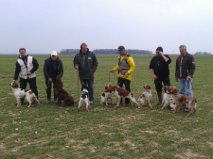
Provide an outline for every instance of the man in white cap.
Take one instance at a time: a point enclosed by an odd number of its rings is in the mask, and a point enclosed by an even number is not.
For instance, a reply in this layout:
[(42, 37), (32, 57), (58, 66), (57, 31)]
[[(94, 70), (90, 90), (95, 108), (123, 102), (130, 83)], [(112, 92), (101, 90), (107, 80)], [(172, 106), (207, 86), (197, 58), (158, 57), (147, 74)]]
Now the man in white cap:
[[(57, 51), (52, 51), (49, 58), (46, 59), (44, 65), (44, 70), (43, 68), (44, 74), (46, 85), (46, 87), (47, 103), (50, 103), (51, 101), (51, 92), (52, 84), (53, 86), (56, 80), (57, 79), (61, 79), (63, 75), (63, 62), (59, 59)], [(58, 98), (54, 96), (54, 101), (58, 100), (56, 99)]]

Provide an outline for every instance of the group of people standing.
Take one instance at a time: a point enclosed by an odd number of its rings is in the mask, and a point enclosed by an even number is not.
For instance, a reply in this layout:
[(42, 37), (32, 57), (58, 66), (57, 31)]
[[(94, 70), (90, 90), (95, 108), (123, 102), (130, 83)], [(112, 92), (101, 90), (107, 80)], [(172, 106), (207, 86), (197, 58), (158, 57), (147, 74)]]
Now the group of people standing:
[[(98, 62), (95, 54), (90, 51), (89, 50), (86, 43), (82, 43), (80, 46), (80, 50), (78, 54), (75, 55), (73, 62), (74, 67), (78, 73), (80, 82), (82, 86), (87, 86), (89, 93), (89, 98), (91, 104), (94, 99), (93, 93), (94, 75), (98, 66)], [(179, 46), (180, 54), (176, 60), (175, 75), (176, 81), (180, 82), (179, 83), (179, 93), (183, 95), (189, 96), (193, 96), (192, 89), (192, 83), (193, 75), (195, 71), (195, 64), (194, 57), (188, 53), (185, 45)], [(19, 56), (16, 62), (15, 74), (14, 75), (13, 82), (19, 78), (20, 88), (25, 90), (28, 82), (31, 89), (35, 94), (38, 98), (38, 93), (36, 81), (36, 75), (35, 73), (39, 67), (39, 65), (36, 59), (29, 55), (27, 53), (25, 48), (19, 48)], [(158, 96), (159, 104), (161, 104), (162, 100), (162, 91), (171, 85), (170, 81), (169, 72), (169, 64), (172, 62), (170, 56), (163, 54), (163, 47), (157, 47), (155, 56), (150, 61), (149, 68), (154, 81), (156, 91)], [(129, 55), (127, 51), (124, 46), (119, 46), (118, 49), (119, 56), (117, 65), (112, 68), (111, 72), (117, 72), (118, 74), (117, 85), (121, 87), (124, 85), (126, 90), (131, 91), (131, 85), (132, 75), (136, 67), (133, 56)], [(49, 58), (45, 59), (43, 71), (45, 79), (46, 87), (47, 103), (51, 102), (51, 90), (55, 83), (57, 79), (61, 79), (64, 71), (63, 67), (63, 63), (59, 57), (57, 51), (52, 51)], [(129, 104), (129, 99), (125, 99), (125, 104)], [(54, 96), (54, 101), (56, 101), (58, 97)]]
[[(192, 89), (192, 83), (193, 75), (195, 71), (195, 61), (193, 56), (187, 52), (187, 47), (184, 45), (180, 45), (179, 48), (180, 54), (176, 60), (175, 73), (175, 78), (178, 83), (179, 81), (179, 93), (186, 96), (193, 96)], [(169, 65), (172, 61), (171, 58), (163, 53), (163, 48), (159, 46), (156, 50), (156, 55), (151, 59), (150, 66), (149, 66), (152, 76), (153, 77), (156, 91), (157, 92), (158, 100), (159, 101), (157, 105), (160, 105), (162, 102), (162, 90), (164, 85), (164, 90), (165, 90), (171, 85), (169, 76), (170, 74)]]

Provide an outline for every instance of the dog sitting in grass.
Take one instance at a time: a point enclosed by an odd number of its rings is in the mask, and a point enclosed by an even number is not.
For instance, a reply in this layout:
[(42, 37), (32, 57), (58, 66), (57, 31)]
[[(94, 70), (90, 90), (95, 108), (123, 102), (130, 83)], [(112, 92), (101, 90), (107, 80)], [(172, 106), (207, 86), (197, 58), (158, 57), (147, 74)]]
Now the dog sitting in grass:
[(191, 115), (192, 113), (196, 112), (197, 106), (197, 99), (192, 97), (180, 95), (180, 96), (176, 98), (176, 106), (174, 112), (174, 113), (179, 112), (181, 111), (179, 110), (184, 110), (188, 112), (188, 115), (187, 116)]
[(173, 110), (174, 111), (176, 107), (176, 103), (175, 96), (179, 95), (178, 94), (178, 90), (174, 87), (168, 87), (167, 89), (166, 87), (165, 93), (164, 93), (162, 102), (161, 106), (162, 106), (161, 108), (162, 110), (166, 108), (166, 107), (170, 107), (172, 111)]
[(89, 112), (89, 104), (90, 106), (89, 99), (89, 95), (88, 88), (84, 86), (82, 88), (81, 94), (78, 105), (78, 109), (80, 109), (81, 106), (85, 104), (87, 112), (88, 110)]
[(147, 84), (144, 86), (144, 90), (142, 94), (138, 99), (138, 104), (139, 104), (138, 108), (140, 108), (140, 107), (145, 105), (148, 104), (151, 109), (153, 108), (151, 102), (152, 94), (151, 90), (151, 86)]
[(54, 93), (56, 98), (57, 96), (57, 100), (56, 104), (62, 106), (74, 106), (74, 98), (70, 95), (69, 94), (64, 88), (63, 90), (63, 84), (61, 80), (62, 79), (57, 79), (54, 85)]
[(178, 89), (177, 89), (174, 87), (169, 87), (166, 91), (166, 92), (163, 97), (162, 108), (163, 109), (168, 106), (170, 106), (171, 110), (175, 113), (179, 112), (180, 110), (184, 110), (188, 112), (188, 116), (195, 112), (196, 112), (197, 106), (197, 102), (196, 98), (191, 97), (182, 95), (178, 93)]

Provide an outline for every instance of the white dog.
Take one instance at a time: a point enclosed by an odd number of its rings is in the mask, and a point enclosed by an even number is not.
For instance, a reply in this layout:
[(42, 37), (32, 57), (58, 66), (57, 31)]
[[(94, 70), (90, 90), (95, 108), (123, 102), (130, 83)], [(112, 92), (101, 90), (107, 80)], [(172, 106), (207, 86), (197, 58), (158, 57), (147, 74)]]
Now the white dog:
[(151, 99), (152, 98), (151, 87), (150, 86), (146, 84), (144, 87), (144, 91), (140, 97), (139, 96), (138, 101), (139, 107), (142, 106), (146, 105), (147, 103), (151, 109), (152, 108)]
[(27, 101), (28, 103), (28, 107), (30, 107), (33, 101), (35, 101), (39, 104), (40, 104), (36, 96), (35, 97), (35, 92), (34, 94), (31, 90), (24, 92), (26, 91), (18, 87), (18, 84), (14, 82), (12, 82), (11, 85), (12, 91), (14, 96), (15, 96), (17, 104), (17, 108), (18, 107), (21, 105), (21, 101), (22, 99)]
[(25, 99), (28, 103), (28, 107), (30, 107), (33, 101), (36, 101), (38, 105), (39, 104), (40, 104), (39, 100), (38, 99), (35, 94), (35, 93), (32, 92), (32, 90), (27, 90), (29, 91), (25, 92), (26, 93), (25, 98)]
[(175, 110), (176, 106), (176, 101), (174, 97), (174, 95), (170, 94), (167, 92), (165, 94), (164, 92), (162, 103), (161, 107), (162, 106), (161, 110), (162, 109), (163, 110), (165, 108), (169, 106), (172, 110)]
[(87, 112), (90, 104), (89, 101), (89, 96), (88, 89), (86, 88), (82, 88), (82, 90), (79, 102), (78, 107), (79, 110), (80, 108), (84, 103), (86, 106), (86, 108)]
[(21, 106), (21, 100), (25, 98), (26, 94), (25, 90), (24, 90), (20, 88), (19, 87), (17, 83), (13, 82), (12, 81), (11, 86), (12, 92), (16, 99), (16, 103), (17, 107)]
[(104, 105), (108, 106), (109, 102), (110, 99), (112, 103), (111, 93), (110, 92), (106, 92), (104, 91), (101, 96), (100, 101), (101, 106), (102, 105), (106, 104)]

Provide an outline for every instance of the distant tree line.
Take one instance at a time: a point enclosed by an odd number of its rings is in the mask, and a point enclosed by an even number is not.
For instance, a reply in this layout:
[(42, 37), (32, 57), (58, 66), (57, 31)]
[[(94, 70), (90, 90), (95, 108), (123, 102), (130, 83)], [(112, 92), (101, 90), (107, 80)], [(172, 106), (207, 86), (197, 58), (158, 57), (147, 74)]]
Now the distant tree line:
[[(96, 54), (118, 54), (118, 53), (117, 49), (96, 49), (92, 51)], [(147, 55), (152, 54), (152, 51), (146, 50), (139, 50), (129, 49), (126, 51), (130, 54), (145, 55)], [(74, 55), (78, 53), (79, 53), (80, 50), (78, 49), (62, 49), (60, 52), (60, 54), (65, 55)]]
[(209, 52), (196, 52), (195, 55), (213, 55)]

